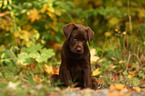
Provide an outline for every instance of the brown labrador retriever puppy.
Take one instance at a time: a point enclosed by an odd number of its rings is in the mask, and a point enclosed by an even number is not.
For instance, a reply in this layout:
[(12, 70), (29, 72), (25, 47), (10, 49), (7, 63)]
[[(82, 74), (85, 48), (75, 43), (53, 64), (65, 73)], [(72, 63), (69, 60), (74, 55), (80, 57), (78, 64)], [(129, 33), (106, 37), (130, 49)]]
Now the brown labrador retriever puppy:
[[(78, 85), (75, 86), (79, 87), (84, 88), (91, 88), (96, 89), (97, 87), (97, 82), (91, 78), (91, 74), (90, 59), (90, 54), (89, 49), (86, 43), (88, 40), (89, 44), (93, 40), (94, 34), (94, 32), (88, 27), (82, 26), (84, 25), (74, 24), (68, 24), (63, 27), (63, 29), (64, 33), (67, 39), (66, 40), (63, 45), (61, 53), (61, 58), (62, 60), (59, 73), (59, 76), (52, 76), (59, 78), (64, 84), (64, 86), (69, 86), (74, 83)], [(56, 78), (53, 80), (57, 81)]]

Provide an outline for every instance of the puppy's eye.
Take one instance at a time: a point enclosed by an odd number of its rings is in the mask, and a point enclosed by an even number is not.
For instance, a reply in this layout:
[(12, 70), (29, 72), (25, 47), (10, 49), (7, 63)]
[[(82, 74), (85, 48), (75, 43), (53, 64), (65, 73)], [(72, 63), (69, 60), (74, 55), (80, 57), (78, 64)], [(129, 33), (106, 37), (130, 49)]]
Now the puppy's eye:
[(74, 39), (77, 39), (77, 36), (75, 36)]
[(81, 40), (85, 42), (87, 40), (84, 38)]

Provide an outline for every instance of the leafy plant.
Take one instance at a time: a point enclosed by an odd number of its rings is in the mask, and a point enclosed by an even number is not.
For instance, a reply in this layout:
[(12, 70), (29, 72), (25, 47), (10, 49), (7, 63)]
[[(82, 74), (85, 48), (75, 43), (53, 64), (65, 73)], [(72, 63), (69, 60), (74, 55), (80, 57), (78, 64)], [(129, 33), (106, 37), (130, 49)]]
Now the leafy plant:
[(54, 49), (50, 49), (42, 48), (43, 47), (39, 44), (35, 44), (37, 45), (31, 45), (31, 47), (25, 48), (23, 48), (23, 51), (19, 54), (18, 55), (18, 63), (22, 64), (23, 65), (27, 65), (32, 64), (37, 62), (38, 63), (47, 62), (48, 59), (55, 55), (54, 51), (52, 50)]

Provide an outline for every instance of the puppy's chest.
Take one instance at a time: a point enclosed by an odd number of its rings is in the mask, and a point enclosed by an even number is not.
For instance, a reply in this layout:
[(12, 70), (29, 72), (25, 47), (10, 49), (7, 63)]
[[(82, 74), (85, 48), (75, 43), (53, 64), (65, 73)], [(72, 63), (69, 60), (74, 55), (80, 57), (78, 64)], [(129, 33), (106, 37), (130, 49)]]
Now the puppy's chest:
[(83, 59), (77, 60), (73, 59), (75, 60), (68, 60), (67, 62), (67, 66), (69, 70), (77, 72), (81, 71), (85, 68), (84, 67), (88, 65), (86, 61)]

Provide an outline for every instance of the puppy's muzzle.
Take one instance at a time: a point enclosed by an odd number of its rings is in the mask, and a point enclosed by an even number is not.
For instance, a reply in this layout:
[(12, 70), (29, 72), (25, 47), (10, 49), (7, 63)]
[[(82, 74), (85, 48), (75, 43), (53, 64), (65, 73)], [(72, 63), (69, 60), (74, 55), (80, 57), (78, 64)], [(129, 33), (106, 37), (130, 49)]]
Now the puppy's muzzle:
[(75, 53), (80, 54), (82, 54), (84, 50), (83, 49), (81, 46), (76, 46), (75, 49)]
[(77, 52), (81, 52), (83, 50), (79, 47), (77, 47)]

